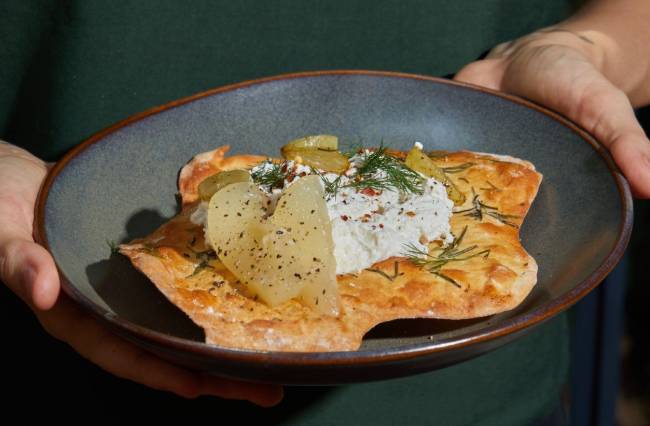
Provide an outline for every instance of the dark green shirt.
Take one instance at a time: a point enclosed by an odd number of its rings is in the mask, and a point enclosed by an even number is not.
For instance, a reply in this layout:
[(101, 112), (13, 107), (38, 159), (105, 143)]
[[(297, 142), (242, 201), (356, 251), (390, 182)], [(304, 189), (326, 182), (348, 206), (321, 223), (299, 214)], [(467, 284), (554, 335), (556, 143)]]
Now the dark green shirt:
[[(252, 78), (306, 70), (353, 68), (401, 71), (433, 75), (449, 75), (496, 44), (561, 20), (572, 11), (568, 0), (426, 0), (212, 1), (73, 0), (65, 1), (9, 0), (0, 4), (0, 138), (22, 146), (51, 161), (93, 133), (139, 111), (210, 88)], [(261, 414), (263, 420), (278, 419), (297, 424), (472, 424), (521, 425), (543, 416), (556, 404), (568, 369), (568, 330), (564, 316), (542, 325), (528, 336), (477, 359), (439, 371), (398, 380), (325, 389), (290, 389), (284, 404), (266, 413), (250, 408), (238, 414), (240, 419)], [(242, 406), (227, 402), (214, 402), (215, 411), (221, 412), (214, 422), (224, 421), (224, 410), (240, 410)]]

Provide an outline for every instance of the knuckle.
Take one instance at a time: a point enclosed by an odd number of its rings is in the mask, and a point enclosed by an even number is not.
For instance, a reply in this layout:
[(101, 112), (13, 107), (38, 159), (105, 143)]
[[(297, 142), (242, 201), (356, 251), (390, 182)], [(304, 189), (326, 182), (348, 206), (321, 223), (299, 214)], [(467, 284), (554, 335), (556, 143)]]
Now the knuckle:
[(8, 284), (15, 284), (14, 272), (21, 265), (16, 265), (19, 261), (18, 256), (25, 248), (25, 242), (17, 239), (11, 239), (0, 245), (0, 279)]

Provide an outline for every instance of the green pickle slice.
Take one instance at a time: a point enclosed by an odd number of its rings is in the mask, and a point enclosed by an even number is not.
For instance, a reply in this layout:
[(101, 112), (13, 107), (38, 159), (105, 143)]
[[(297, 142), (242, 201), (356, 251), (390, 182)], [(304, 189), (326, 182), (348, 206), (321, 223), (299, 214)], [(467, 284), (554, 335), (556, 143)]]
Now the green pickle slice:
[(228, 185), (241, 182), (248, 182), (253, 183), (249, 172), (245, 170), (230, 170), (228, 171), (224, 171), (208, 177), (199, 184), (198, 189), (199, 196), (202, 201), (208, 202), (214, 194)]
[(441, 168), (438, 167), (421, 149), (414, 147), (409, 152), (405, 160), (405, 165), (413, 170), (435, 179), (441, 182), (445, 185), (449, 198), (458, 206), (464, 203), (466, 198), (464, 194), (460, 192), (453, 182), (448, 177)]

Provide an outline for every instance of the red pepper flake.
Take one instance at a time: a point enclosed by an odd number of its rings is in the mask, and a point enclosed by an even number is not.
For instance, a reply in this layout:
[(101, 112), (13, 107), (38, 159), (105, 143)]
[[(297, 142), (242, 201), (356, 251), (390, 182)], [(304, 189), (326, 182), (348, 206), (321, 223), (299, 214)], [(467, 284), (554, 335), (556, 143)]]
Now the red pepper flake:
[(284, 173), (286, 172), (288, 167), (287, 163), (285, 163), (281, 168), (281, 172)]
[(360, 191), (360, 192), (365, 195), (370, 196), (374, 196), (378, 195), (378, 192), (369, 187), (367, 187)]
[(289, 174), (286, 178), (287, 182), (292, 182), (294, 179), (296, 175), (293, 173)]
[(406, 214), (407, 216), (412, 217), (416, 216), (416, 213), (412, 211), (407, 211)]
[(307, 173), (303, 171), (303, 173), (302, 171), (299, 175), (300, 177), (304, 177), (308, 174)]
[(341, 215), (340, 218), (344, 221), (346, 221), (350, 218), (346, 215)]
[(382, 230), (384, 227), (384, 225), (380, 223), (379, 226)]

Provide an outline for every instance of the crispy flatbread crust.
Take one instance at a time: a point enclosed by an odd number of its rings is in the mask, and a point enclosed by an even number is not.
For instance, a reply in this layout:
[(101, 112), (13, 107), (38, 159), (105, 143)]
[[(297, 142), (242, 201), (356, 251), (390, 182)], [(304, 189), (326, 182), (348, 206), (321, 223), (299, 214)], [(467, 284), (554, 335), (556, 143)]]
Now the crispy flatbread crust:
[[(450, 170), (449, 177), (467, 197), (465, 204), (456, 208), (451, 220), (452, 233), (458, 235), (467, 227), (460, 249), (477, 245), (476, 251), (489, 250), (489, 255), (448, 263), (439, 271), (443, 276), (433, 274), (414, 265), (404, 258), (391, 258), (373, 265), (372, 269), (384, 271), (388, 277), (375, 271), (364, 270), (357, 275), (344, 275), (337, 277), (341, 301), (341, 315), (337, 318), (322, 315), (294, 300), (272, 308), (250, 296), (229, 271), (217, 260), (209, 260), (210, 267), (198, 267), (206, 262), (203, 228), (194, 224), (189, 219), (197, 204), (197, 186), (205, 177), (218, 171), (250, 167), (265, 158), (258, 156), (239, 156), (225, 157), (228, 146), (198, 155), (181, 170), (179, 184), (183, 205), (182, 212), (148, 237), (120, 246), (120, 252), (129, 257), (134, 265), (151, 279), (161, 292), (205, 330), (206, 342), (228, 348), (268, 351), (341, 351), (358, 349), (365, 333), (377, 324), (400, 318), (466, 319), (490, 315), (512, 309), (522, 302), (536, 283), (537, 264), (519, 243), (519, 228), (538, 190), (542, 177), (528, 161), (463, 151), (443, 154), (435, 159), (437, 164)], [(485, 205), (480, 214), (476, 213), (477, 200)]]

